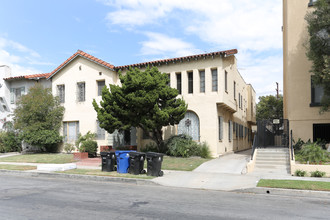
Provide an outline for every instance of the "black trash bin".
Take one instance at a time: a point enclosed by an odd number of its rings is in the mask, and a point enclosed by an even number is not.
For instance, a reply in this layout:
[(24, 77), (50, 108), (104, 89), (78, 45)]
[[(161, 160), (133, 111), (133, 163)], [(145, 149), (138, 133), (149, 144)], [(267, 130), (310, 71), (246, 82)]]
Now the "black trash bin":
[(163, 154), (159, 153), (152, 152), (148, 152), (146, 153), (147, 163), (147, 175), (150, 176), (163, 176), (163, 171), (161, 171), (161, 167), (163, 159)]
[(137, 175), (140, 174), (144, 174), (147, 172), (144, 169), (145, 153), (139, 152), (129, 152), (129, 161), (130, 159), (129, 172), (131, 174)]
[(110, 172), (112, 171), (116, 171), (115, 162), (116, 161), (115, 152), (100, 152), (101, 157), (102, 161), (102, 171)]

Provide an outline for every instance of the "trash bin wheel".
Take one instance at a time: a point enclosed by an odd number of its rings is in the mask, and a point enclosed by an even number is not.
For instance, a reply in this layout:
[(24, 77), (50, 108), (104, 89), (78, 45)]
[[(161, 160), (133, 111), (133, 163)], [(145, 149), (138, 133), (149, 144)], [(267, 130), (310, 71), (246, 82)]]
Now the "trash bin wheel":
[(142, 174), (146, 174), (146, 170), (142, 170), (141, 173)]
[(163, 176), (164, 172), (162, 171), (160, 171), (159, 174), (160, 177)]

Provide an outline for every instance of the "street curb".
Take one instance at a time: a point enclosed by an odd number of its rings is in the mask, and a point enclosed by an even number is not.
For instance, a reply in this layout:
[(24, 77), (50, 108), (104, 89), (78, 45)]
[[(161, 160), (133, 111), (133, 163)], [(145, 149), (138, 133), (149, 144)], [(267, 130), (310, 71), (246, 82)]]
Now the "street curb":
[(144, 179), (128, 178), (118, 177), (96, 176), (91, 175), (69, 174), (56, 173), (40, 172), (29, 172), (25, 171), (7, 170), (0, 170), (0, 175), (7, 175), (16, 176), (31, 177), (52, 178), (72, 179), (77, 180), (86, 180), (104, 182), (128, 183), (132, 184), (141, 185), (151, 185), (158, 186), (160, 185), (150, 180)]
[(256, 188), (251, 188), (236, 190), (235, 190), (231, 192), (248, 193), (260, 194), (273, 195), (278, 195), (293, 196), (308, 197), (325, 198), (330, 199), (330, 192), (326, 191), (317, 191), (307, 190), (287, 189), (276, 188), (258, 187), (254, 187)]

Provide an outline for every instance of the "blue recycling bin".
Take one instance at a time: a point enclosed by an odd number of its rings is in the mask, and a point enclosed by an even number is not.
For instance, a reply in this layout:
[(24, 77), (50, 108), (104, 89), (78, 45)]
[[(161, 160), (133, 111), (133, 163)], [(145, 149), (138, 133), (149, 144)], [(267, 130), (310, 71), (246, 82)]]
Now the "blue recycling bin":
[(129, 165), (129, 152), (133, 152), (131, 151), (119, 151), (119, 150), (115, 152), (115, 153), (117, 160), (117, 172), (120, 173), (128, 173)]

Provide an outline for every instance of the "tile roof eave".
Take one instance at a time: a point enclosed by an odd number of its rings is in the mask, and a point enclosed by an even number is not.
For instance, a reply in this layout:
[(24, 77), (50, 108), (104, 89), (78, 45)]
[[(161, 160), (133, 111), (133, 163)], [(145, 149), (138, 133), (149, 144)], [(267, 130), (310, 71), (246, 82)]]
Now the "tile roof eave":
[(207, 58), (205, 57), (212, 56), (223, 55), (224, 57), (231, 56), (238, 53), (238, 50), (236, 49), (232, 49), (230, 50), (220, 51), (202, 54), (193, 55), (182, 57), (165, 59), (152, 61), (145, 62), (141, 63), (126, 65), (120, 66), (116, 66), (115, 68), (116, 70), (127, 69), (131, 67), (136, 67), (147, 66), (152, 65), (150, 66), (156, 65), (160, 65), (165, 63), (181, 61), (186, 60), (202, 58)]
[(115, 71), (115, 67), (109, 63), (106, 62), (91, 55), (84, 52), (80, 50), (77, 51), (77, 52), (70, 57), (54, 70), (50, 73), (50, 76), (46, 79), (50, 79), (51, 78), (62, 69), (72, 61), (79, 56), (88, 60), (104, 67), (111, 70)]

